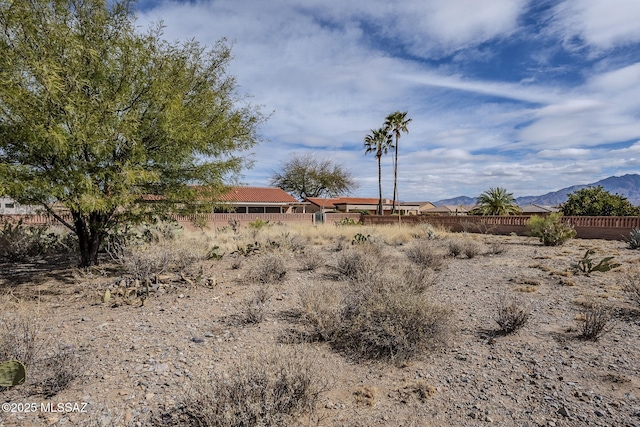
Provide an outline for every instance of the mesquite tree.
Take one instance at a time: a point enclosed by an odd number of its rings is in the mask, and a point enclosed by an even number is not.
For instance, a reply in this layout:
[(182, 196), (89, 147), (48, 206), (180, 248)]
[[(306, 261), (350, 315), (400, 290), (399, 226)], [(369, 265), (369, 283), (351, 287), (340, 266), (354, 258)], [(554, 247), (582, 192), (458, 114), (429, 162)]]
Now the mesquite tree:
[[(235, 79), (226, 72), (231, 58), (230, 46), (223, 40), (210, 47), (203, 47), (196, 41), (166, 42), (160, 25), (141, 33), (136, 27), (133, 3), (129, 0), (29, 0), (31, 1), (0, 1), (0, 190), (20, 203), (41, 206), (78, 236), (82, 266), (95, 265), (101, 242), (113, 225), (138, 218), (150, 208), (141, 201), (154, 199), (153, 209), (176, 212), (202, 210), (224, 191), (226, 180), (239, 172), (246, 163), (242, 152), (258, 142), (257, 126), (265, 119), (258, 109), (244, 102), (237, 92)], [(58, 206), (68, 210), (71, 219), (59, 213)]]

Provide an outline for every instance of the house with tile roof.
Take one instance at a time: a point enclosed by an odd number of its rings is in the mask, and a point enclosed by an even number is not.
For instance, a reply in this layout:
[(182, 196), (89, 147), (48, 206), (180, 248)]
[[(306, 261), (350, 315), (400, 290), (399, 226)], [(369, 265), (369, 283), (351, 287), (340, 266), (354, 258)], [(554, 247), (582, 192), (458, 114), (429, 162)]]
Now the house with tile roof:
[(260, 187), (239, 186), (232, 187), (230, 191), (220, 196), (220, 202), (224, 205), (215, 211), (218, 212), (229, 212), (255, 214), (260, 213), (287, 213), (304, 212), (307, 203), (300, 202), (292, 196), (280, 188), (266, 187)]
[[(372, 214), (376, 214), (379, 202), (378, 198), (341, 197), (333, 198), (318, 198), (312, 197), (304, 200), (310, 204), (306, 209), (307, 212), (334, 212), (336, 211), (345, 213), (367, 211)], [(406, 214), (418, 214), (423, 207), (434, 207), (430, 202), (396, 202), (396, 208)], [(384, 215), (390, 215), (392, 210), (392, 199), (383, 198), (383, 209)]]

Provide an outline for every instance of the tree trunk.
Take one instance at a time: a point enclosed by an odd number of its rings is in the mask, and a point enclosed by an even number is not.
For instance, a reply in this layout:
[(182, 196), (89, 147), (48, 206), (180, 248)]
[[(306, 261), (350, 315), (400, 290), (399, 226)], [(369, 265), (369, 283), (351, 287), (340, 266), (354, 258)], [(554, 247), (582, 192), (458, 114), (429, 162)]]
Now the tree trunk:
[(104, 230), (106, 223), (106, 219), (110, 216), (97, 213), (90, 213), (87, 218), (78, 212), (72, 212), (75, 230), (78, 238), (80, 255), (81, 258), (80, 263), (80, 267), (87, 267), (98, 264), (98, 253), (104, 234)]
[(392, 213), (396, 213), (397, 188), (397, 181), (398, 159), (398, 136), (396, 135), (395, 153), (394, 166), (394, 187), (393, 194)]
[(379, 194), (378, 213), (379, 215), (383, 215), (382, 193), (381, 178), (381, 156), (378, 156), (378, 168), (379, 188)]

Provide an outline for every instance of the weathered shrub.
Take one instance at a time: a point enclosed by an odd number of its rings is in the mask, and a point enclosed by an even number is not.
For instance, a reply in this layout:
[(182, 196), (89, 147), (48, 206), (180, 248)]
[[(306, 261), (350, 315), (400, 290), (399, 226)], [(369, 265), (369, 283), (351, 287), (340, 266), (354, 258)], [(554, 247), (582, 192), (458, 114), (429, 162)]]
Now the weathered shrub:
[(394, 260), (384, 259), (382, 255), (353, 250), (342, 254), (344, 260), (349, 260), (345, 276), (349, 283), (342, 287), (305, 290), (301, 295), (304, 317), (322, 339), (328, 341), (335, 348), (360, 358), (400, 362), (410, 359), (423, 352), (443, 345), (447, 340), (450, 329), (450, 310), (432, 302), (423, 292), (434, 283), (435, 276), (432, 270)]
[(418, 265), (425, 268), (430, 268), (438, 271), (444, 265), (444, 258), (442, 254), (434, 248), (432, 244), (425, 244), (422, 242), (418, 242), (407, 249), (406, 254), (409, 260)]
[(290, 426), (301, 414), (310, 414), (314, 412), (322, 392), (326, 390), (329, 382), (324, 370), (319, 368), (314, 360), (310, 355), (299, 350), (286, 348), (267, 348), (257, 354), (244, 357), (225, 372), (215, 371), (201, 381), (197, 381), (176, 407), (159, 416), (154, 423), (172, 426), (224, 427), (247, 426)]
[(49, 229), (43, 227), (29, 226), (24, 226), (21, 220), (15, 224), (5, 222), (0, 230), (0, 261), (18, 262), (53, 253), (70, 252), (75, 251), (77, 244), (77, 240), (74, 234), (68, 233), (57, 233)]
[(282, 257), (276, 254), (269, 254), (258, 259), (258, 260), (255, 266), (248, 275), (248, 278), (252, 281), (267, 284), (274, 283), (282, 279), (286, 274), (287, 270)]
[(590, 305), (583, 310), (583, 320), (580, 337), (586, 340), (596, 341), (604, 334), (612, 330), (612, 322), (613, 316), (612, 309), (599, 303)]
[(260, 287), (251, 296), (244, 301), (243, 307), (244, 323), (256, 324), (260, 323), (264, 320), (268, 306), (269, 301), (271, 296), (269, 290), (264, 287)]
[(444, 345), (450, 332), (450, 311), (431, 302), (425, 295), (401, 290), (391, 290), (387, 291), (361, 286), (351, 291), (343, 301), (340, 328), (331, 343), (336, 347), (364, 358), (400, 362), (411, 359), (424, 352)]
[(534, 215), (530, 219), (527, 225), (530, 235), (534, 237), (539, 237), (544, 246), (556, 246), (561, 245), (571, 238), (575, 237), (576, 232), (571, 225), (562, 221), (562, 213), (552, 213), (548, 216), (543, 217)]
[(623, 288), (628, 297), (638, 305), (640, 306), (640, 274), (637, 274), (629, 276), (626, 283), (624, 283)]
[(517, 331), (526, 325), (530, 316), (530, 311), (525, 307), (523, 302), (516, 298), (507, 299), (506, 297), (502, 297), (499, 302), (497, 307), (497, 311), (494, 319), (499, 327), (499, 332), (506, 335)]

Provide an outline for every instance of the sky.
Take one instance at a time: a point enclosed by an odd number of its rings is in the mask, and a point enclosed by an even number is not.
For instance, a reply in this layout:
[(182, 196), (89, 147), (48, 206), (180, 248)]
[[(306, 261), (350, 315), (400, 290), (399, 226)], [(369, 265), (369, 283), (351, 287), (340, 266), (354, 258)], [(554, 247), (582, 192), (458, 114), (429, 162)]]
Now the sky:
[[(375, 0), (262, 0), (162, 1), (140, 0), (137, 24), (143, 29), (162, 20), (165, 26), (164, 37), (171, 41), (194, 39), (209, 47), (222, 37), (233, 43), (233, 59), (228, 71), (237, 78), (239, 93), (271, 117), (259, 128), (263, 141), (249, 152), (254, 167), (243, 172), (241, 184), (269, 187), (270, 177), (294, 153), (314, 153), (319, 159), (329, 159), (346, 167), (360, 185), (351, 196), (378, 197), (377, 161), (374, 155), (364, 153), (363, 137), (382, 126), (388, 113), (407, 110), (411, 122), (399, 141), (398, 198), (404, 201), (432, 201), (464, 195), (474, 197), (493, 187), (504, 187), (516, 197), (540, 195), (572, 185), (592, 183), (609, 176), (640, 172), (640, 2), (636, 0), (409, 0), (398, 2)], [(393, 197), (393, 155), (382, 158), (383, 197)]]

